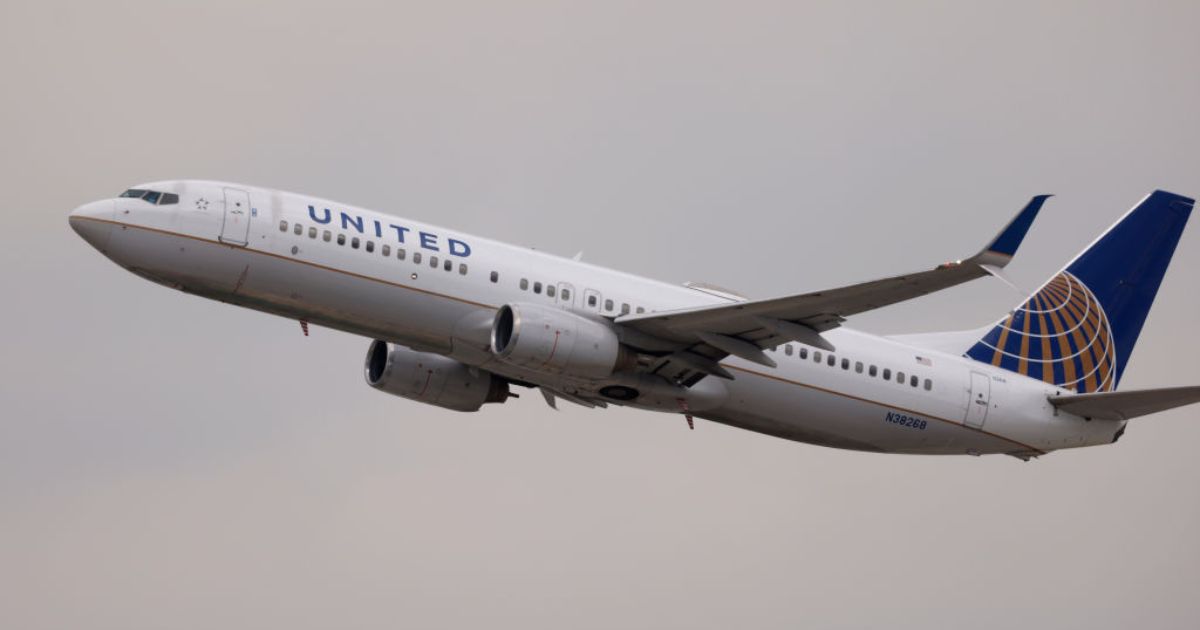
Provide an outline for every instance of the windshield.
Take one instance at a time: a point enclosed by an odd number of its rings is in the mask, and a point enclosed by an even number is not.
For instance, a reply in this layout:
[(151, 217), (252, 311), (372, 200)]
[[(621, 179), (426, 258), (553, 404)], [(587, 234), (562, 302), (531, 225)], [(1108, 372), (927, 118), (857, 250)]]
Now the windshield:
[(158, 205), (164, 205), (177, 204), (179, 201), (179, 195), (172, 193), (165, 193), (157, 191), (141, 189), (129, 189), (122, 193), (119, 197), (124, 198), (137, 198), (142, 199), (151, 204)]

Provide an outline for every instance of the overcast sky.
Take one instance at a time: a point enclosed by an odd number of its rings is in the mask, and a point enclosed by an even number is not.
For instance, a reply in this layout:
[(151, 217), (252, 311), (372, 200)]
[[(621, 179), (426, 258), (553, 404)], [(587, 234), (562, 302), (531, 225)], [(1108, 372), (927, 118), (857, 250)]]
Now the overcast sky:
[[(1200, 625), (1200, 409), (1192, 407), (1134, 421), (1119, 445), (1056, 453), (1027, 464), (1004, 456), (928, 458), (834, 451), (699, 421), (693, 433), (679, 417), (624, 410), (549, 409), (537, 394), (463, 415), (376, 393), (361, 381), (367, 340), (318, 328), (306, 339), (294, 322), (173, 292), (118, 269), (69, 230), (65, 215), (76, 206), (158, 178), (212, 178), (304, 192), (587, 260), (669, 281), (708, 280), (760, 298), (828, 287), (930, 266), (974, 253), (1033, 194), (1054, 193), (1010, 270), (1019, 284), (1035, 287), (1150, 189), (1200, 195), (1200, 49), (1197, 2), (866, 3), (730, 2), (55, 2), (8, 0), (0, 4), (0, 186), (6, 198), (0, 286), (0, 628), (797, 628), (1194, 628)], [(1123, 381), (1123, 388), (1199, 384), (1200, 232), (1193, 224), (1184, 237)], [(878, 334), (968, 328), (994, 320), (1021, 298), (999, 281), (986, 280), (849, 321)]]

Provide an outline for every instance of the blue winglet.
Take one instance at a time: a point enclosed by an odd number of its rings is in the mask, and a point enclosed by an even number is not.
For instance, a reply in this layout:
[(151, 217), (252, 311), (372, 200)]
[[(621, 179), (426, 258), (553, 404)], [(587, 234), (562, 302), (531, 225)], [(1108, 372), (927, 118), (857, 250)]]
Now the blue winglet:
[(1047, 194), (1033, 197), (1014, 219), (1006, 226), (989, 246), (985, 248), (985, 252), (1000, 254), (1010, 257), (1014, 256), (1046, 199), (1052, 196)]

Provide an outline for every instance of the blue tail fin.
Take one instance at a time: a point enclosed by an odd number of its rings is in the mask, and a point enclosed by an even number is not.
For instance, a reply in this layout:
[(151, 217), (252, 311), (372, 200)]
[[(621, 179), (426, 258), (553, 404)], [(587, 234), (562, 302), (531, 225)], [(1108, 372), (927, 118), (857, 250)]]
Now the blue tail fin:
[(966, 352), (967, 357), (1082, 393), (1115, 390), (1131, 354), (1193, 206), (1194, 200), (1160, 190), (1147, 196), (1042, 287)]

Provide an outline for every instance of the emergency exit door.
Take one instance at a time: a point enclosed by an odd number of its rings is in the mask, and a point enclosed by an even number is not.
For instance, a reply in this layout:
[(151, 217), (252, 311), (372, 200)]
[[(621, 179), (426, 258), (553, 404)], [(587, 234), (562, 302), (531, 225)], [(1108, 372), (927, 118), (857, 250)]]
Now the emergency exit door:
[(225, 243), (242, 246), (247, 245), (251, 213), (249, 194), (244, 190), (232, 188), (224, 188), (225, 205), (223, 222), (219, 240)]
[(566, 309), (571, 309), (576, 298), (573, 285), (564, 282), (557, 285), (557, 296), (556, 301), (559, 306)]

